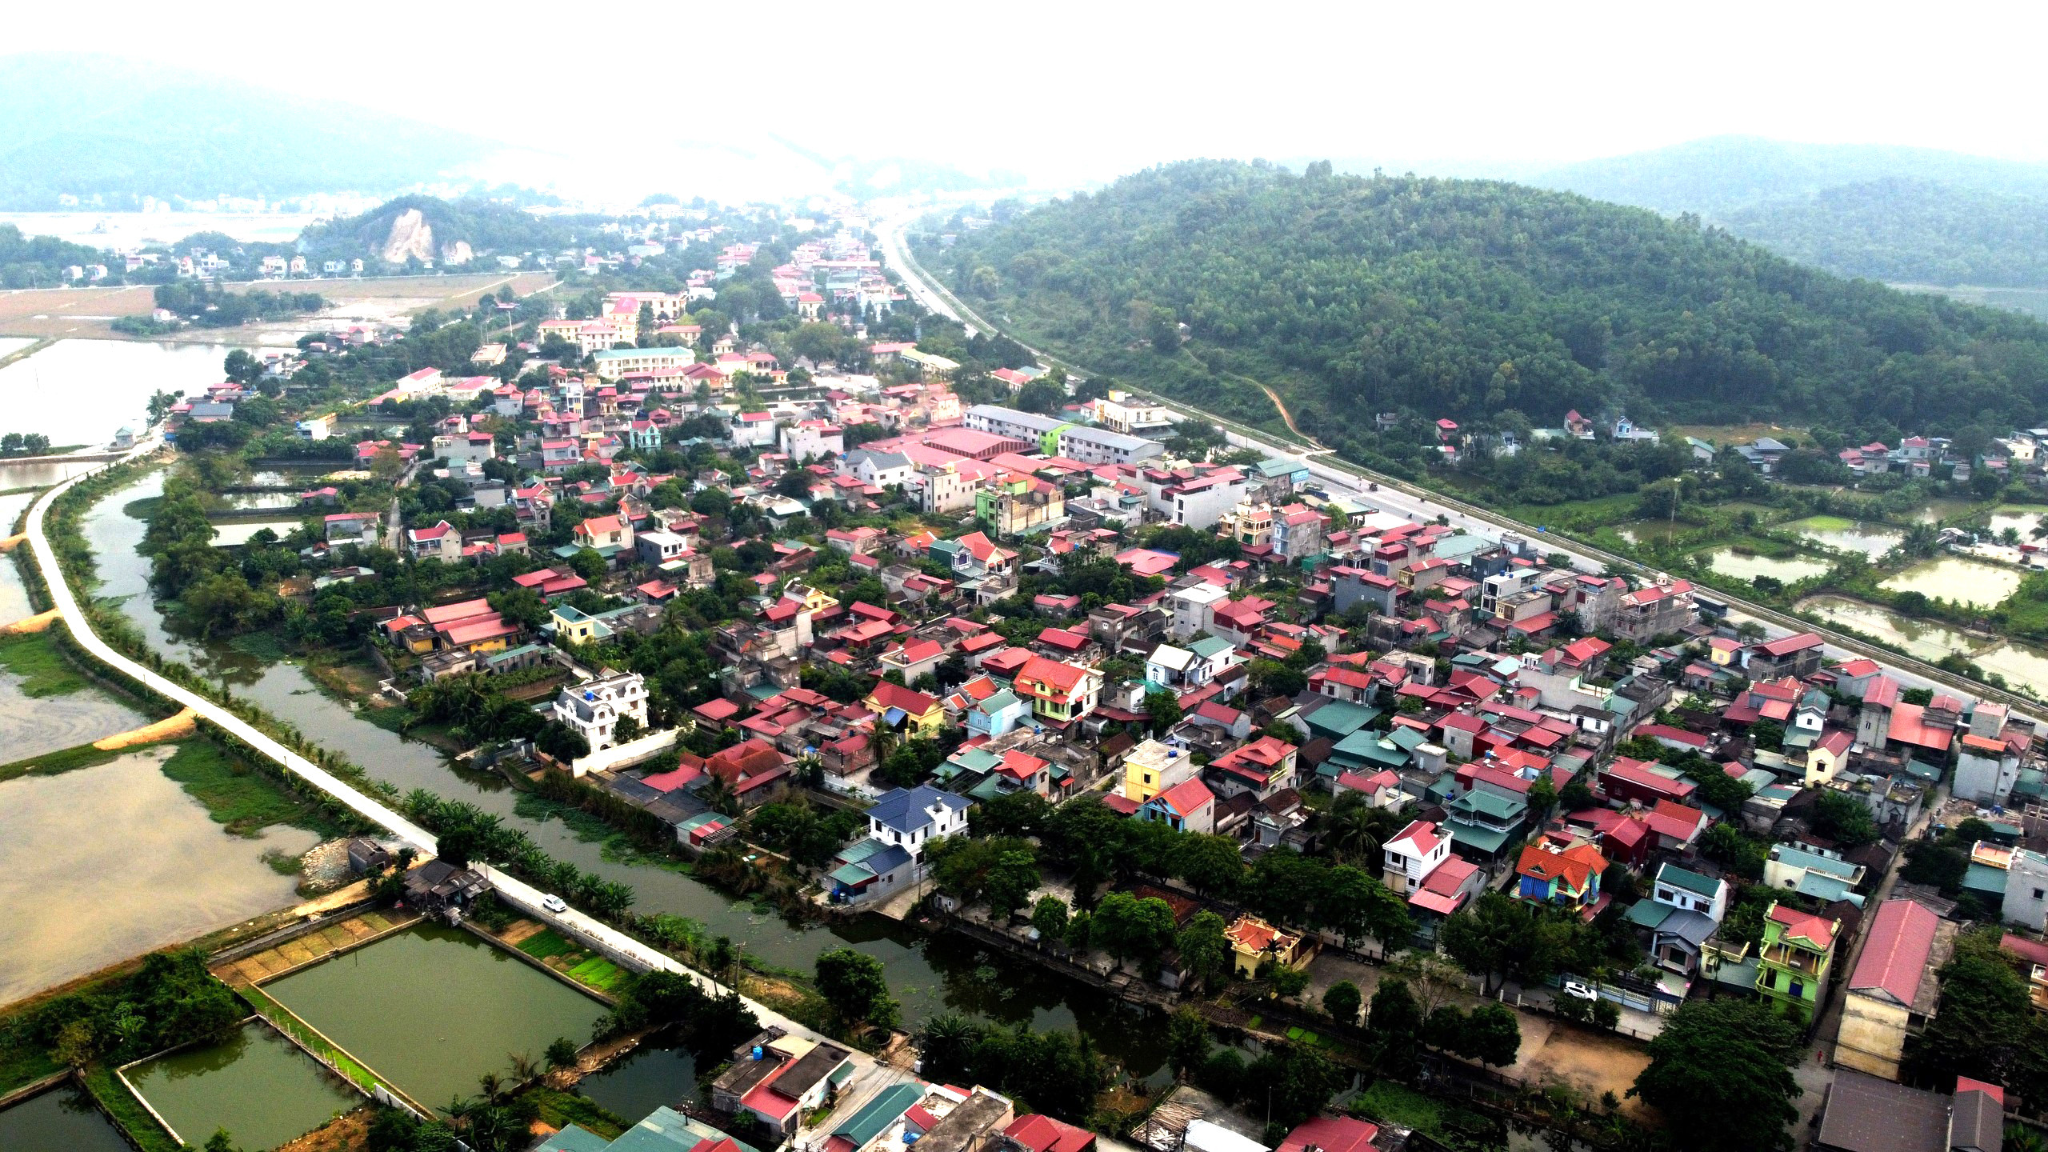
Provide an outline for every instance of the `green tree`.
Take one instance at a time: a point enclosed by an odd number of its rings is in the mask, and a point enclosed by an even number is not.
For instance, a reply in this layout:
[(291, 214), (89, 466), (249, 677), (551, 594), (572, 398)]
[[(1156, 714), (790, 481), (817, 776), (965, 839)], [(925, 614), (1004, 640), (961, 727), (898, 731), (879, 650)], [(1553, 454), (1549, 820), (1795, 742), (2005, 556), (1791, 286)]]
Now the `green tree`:
[(1397, 1074), (1412, 1066), (1424, 1023), (1424, 1015), (1406, 981), (1397, 977), (1383, 977), (1371, 999), (1366, 1028), (1372, 1039), (1376, 1059), (1382, 1068)]
[(879, 959), (849, 948), (839, 948), (822, 953), (815, 962), (815, 984), (833, 1013), (839, 1034), (851, 1036), (869, 1026), (885, 1029), (893, 1028), (899, 1017), (899, 1006), (889, 992), (884, 967)]
[(1515, 1063), (1520, 1044), (1519, 1022), (1514, 1011), (1498, 1003), (1483, 1005), (1472, 1010), (1467, 1020), (1466, 1033), (1461, 1053), (1489, 1065), (1506, 1066)]
[(1090, 932), (1095, 942), (1120, 962), (1136, 961), (1143, 967), (1155, 963), (1160, 953), (1175, 940), (1175, 923), (1171, 907), (1156, 897), (1138, 898), (1127, 892), (1113, 892), (1102, 901), (1092, 915)]
[(1183, 964), (1191, 975), (1207, 989), (1216, 990), (1232, 969), (1234, 957), (1225, 934), (1226, 924), (1219, 915), (1206, 909), (1196, 913), (1180, 931), (1175, 942)]
[(1629, 1091), (1662, 1112), (1668, 1136), (1685, 1152), (1754, 1152), (1758, 1150), (1790, 1150), (1801, 1090), (1790, 1071), (1800, 1052), (1799, 1030), (1763, 1003), (1725, 999), (1687, 1001), (1668, 1017), (1661, 1032), (1648, 1045), (1650, 1062)]
[(1049, 943), (1063, 941), (1070, 919), (1070, 909), (1066, 902), (1056, 895), (1048, 894), (1040, 897), (1033, 909), (1031, 921), (1034, 928), (1039, 931), (1041, 942)]
[(1146, 693), (1144, 700), (1144, 709), (1149, 721), (1149, 726), (1154, 733), (1163, 733), (1179, 722), (1183, 714), (1177, 696), (1169, 691), (1161, 690)]
[(1171, 853), (1170, 864), (1173, 872), (1202, 894), (1231, 898), (1243, 880), (1245, 872), (1239, 843), (1234, 837), (1192, 833), (1179, 838)]
[(1212, 1047), (1208, 1022), (1198, 1011), (1190, 1007), (1184, 1007), (1174, 1012), (1170, 1018), (1167, 1036), (1168, 1061), (1177, 1076), (1184, 1079), (1192, 1069), (1200, 1067), (1208, 1057)]
[(1338, 982), (1326, 990), (1322, 998), (1323, 1010), (1341, 1023), (1355, 1026), (1363, 1003), (1361, 993), (1355, 984), (1347, 980)]

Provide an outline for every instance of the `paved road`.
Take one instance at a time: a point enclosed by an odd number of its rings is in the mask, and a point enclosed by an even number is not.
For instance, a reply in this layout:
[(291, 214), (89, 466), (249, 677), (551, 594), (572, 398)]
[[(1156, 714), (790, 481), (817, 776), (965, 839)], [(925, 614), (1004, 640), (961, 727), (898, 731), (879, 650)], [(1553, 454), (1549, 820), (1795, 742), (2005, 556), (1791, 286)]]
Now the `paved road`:
[[(1596, 574), (1614, 567), (1626, 567), (1653, 576), (1658, 573), (1628, 558), (1608, 555), (1541, 531), (1541, 526), (1521, 523), (1456, 502), (1450, 504), (1399, 481), (1348, 465), (1338, 467), (1327, 449), (1283, 442), (1270, 435), (1164, 397), (1154, 397), (1167, 404), (1172, 419), (1205, 419), (1224, 431), (1228, 444), (1303, 463), (1332, 496), (1344, 496), (1420, 522), (1442, 515), (1451, 526), (1491, 535), (1510, 530), (1536, 542), (1545, 553), (1564, 553), (1575, 570)], [(1703, 590), (1731, 606), (1730, 619), (1736, 623), (1755, 622), (1770, 639), (1807, 631), (1822, 635), (1829, 659), (1873, 658), (1905, 686), (2000, 700), (2043, 726), (2048, 726), (2048, 708), (2021, 697), (1952, 676), (1923, 661), (1893, 653), (1832, 631), (1792, 619), (1714, 589)], [(912, 298), (931, 311), (985, 332), (1001, 331), (939, 286), (909, 254), (903, 228), (919, 214), (913, 212), (877, 222), (875, 228), (885, 261), (901, 275)], [(1024, 347), (1045, 362), (1061, 364), (1085, 377), (1086, 371), (1019, 340)]]
[[(53, 501), (84, 478), (101, 470), (93, 469), (52, 488), (30, 508), (25, 532), (55, 607), (74, 638), (92, 656), (118, 672), (219, 725), (261, 755), (275, 761), (307, 785), (328, 794), (396, 841), (429, 856), (436, 851), (436, 837), (395, 811), (358, 790), (352, 784), (278, 742), (224, 706), (166, 678), (113, 648), (94, 633), (74, 594), (65, 581), (44, 528), (45, 516)], [(543, 905), (547, 893), (499, 869), (482, 866), (501, 899), (534, 918), (583, 939), (614, 958), (642, 970), (659, 969), (687, 975), (713, 995), (723, 995), (725, 988), (672, 958), (572, 908), (557, 914)], [(757, 1002), (747, 1001), (761, 1022), (817, 1038), (817, 1034)], [(140, 458), (162, 447), (153, 436), (122, 459)]]

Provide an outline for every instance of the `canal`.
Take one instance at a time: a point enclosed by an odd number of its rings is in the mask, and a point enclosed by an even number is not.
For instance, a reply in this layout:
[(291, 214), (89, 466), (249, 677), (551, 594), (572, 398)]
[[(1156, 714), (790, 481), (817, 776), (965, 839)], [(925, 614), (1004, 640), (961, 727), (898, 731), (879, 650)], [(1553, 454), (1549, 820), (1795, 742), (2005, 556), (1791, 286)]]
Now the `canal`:
[(275, 1148), (366, 1102), (362, 1096), (265, 1022), (250, 1019), (223, 1042), (180, 1050), (142, 1063), (126, 1072), (131, 1084), (188, 1146), (199, 1147), (218, 1129), (229, 1130), (236, 1145), (249, 1150)]
[(419, 787), (443, 798), (471, 803), (521, 830), (551, 856), (636, 889), (638, 912), (687, 915), (769, 965), (808, 973), (819, 953), (849, 944), (883, 961), (910, 1026), (943, 1012), (967, 1012), (999, 1023), (1081, 1031), (1104, 1053), (1138, 1076), (1164, 1076), (1164, 1028), (1114, 997), (953, 935), (932, 936), (878, 917), (792, 923), (772, 909), (732, 898), (671, 867), (609, 858), (602, 839), (580, 836), (560, 819), (520, 813), (516, 794), (500, 775), (463, 770), (438, 750), (368, 722), (351, 703), (330, 695), (293, 661), (266, 662), (227, 645), (201, 645), (169, 632), (147, 586), (148, 560), (136, 551), (146, 526), (123, 510), (129, 503), (161, 492), (162, 473), (150, 474), (103, 498), (81, 522), (101, 578), (95, 597), (116, 601), (154, 649), (201, 672), (296, 727), (315, 743), (338, 752), (403, 791)]

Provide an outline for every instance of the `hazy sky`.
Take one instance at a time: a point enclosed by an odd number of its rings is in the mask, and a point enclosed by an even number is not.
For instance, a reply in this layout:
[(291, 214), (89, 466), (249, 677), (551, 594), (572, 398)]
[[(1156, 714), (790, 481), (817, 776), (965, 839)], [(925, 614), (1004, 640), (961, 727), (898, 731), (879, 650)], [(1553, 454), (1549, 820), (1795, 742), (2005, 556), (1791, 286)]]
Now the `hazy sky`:
[(3, 50), (91, 50), (216, 70), (298, 93), (344, 99), (509, 139), (642, 147), (682, 139), (752, 142), (769, 130), (827, 154), (906, 155), (976, 168), (1015, 167), (1048, 184), (1101, 179), (1160, 161), (1196, 156), (1375, 159), (1392, 165), (1507, 172), (1732, 132), (1810, 141), (1908, 144), (2047, 161), (2037, 62), (2048, 19), (2038, 4), (1595, 4), (1239, 3), (1224, 5), (1043, 2), (1002, 6), (896, 2), (609, 5), (368, 2), (312, 6), (228, 1), (196, 10), (158, 4), (15, 5)]

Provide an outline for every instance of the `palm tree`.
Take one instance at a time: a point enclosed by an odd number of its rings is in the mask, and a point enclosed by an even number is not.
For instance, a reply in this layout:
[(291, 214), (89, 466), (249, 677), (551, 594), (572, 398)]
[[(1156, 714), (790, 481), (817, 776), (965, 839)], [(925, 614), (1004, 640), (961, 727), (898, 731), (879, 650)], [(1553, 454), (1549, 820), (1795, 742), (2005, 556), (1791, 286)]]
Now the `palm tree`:
[(532, 1056), (520, 1053), (509, 1053), (508, 1057), (513, 1079), (517, 1082), (531, 1081), (539, 1072), (539, 1065)]
[(1339, 797), (1334, 807), (1327, 817), (1324, 841), (1334, 855), (1345, 861), (1377, 860), (1381, 849), (1377, 820), (1371, 807), (1358, 795), (1348, 791)]
[(700, 791), (700, 797), (709, 809), (730, 816), (736, 816), (740, 809), (739, 799), (730, 781), (714, 772)]
[(871, 724), (866, 748), (873, 754), (874, 763), (878, 766), (886, 760), (896, 747), (896, 732), (878, 716)]

